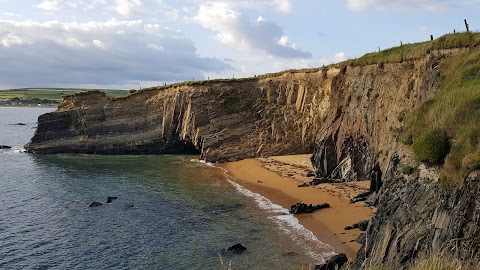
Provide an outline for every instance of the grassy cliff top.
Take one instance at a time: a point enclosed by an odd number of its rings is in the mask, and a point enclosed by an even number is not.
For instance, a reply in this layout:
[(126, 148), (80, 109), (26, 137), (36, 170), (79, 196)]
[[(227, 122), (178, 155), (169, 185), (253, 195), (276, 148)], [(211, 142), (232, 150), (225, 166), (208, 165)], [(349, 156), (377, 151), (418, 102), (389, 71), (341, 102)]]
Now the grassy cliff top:
[(480, 46), (480, 33), (474, 32), (462, 32), (464, 33), (448, 34), (444, 35), (432, 41), (400, 45), (400, 46), (390, 48), (379, 52), (368, 53), (357, 59), (353, 59), (345, 61), (344, 64), (351, 66), (358, 66), (382, 63), (399, 63), (403, 61), (418, 59), (423, 57), (435, 50), (449, 49), (467, 47), (475, 47)]

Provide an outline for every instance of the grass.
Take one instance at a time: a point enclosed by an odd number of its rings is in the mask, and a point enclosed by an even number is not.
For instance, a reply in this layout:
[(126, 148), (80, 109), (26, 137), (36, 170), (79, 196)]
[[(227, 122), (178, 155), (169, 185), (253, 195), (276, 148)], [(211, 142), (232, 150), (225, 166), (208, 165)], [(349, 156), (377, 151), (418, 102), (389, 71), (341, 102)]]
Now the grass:
[(441, 130), (436, 129), (425, 133), (421, 135), (417, 138), (413, 144), (413, 148), (415, 159), (424, 162), (436, 163), (442, 161), (449, 152), (449, 145), (448, 140)]
[(440, 87), (436, 96), (405, 117), (404, 124), (404, 131), (400, 139), (406, 143), (416, 142), (432, 130), (437, 129), (444, 131), (450, 142), (451, 147), (443, 165), (443, 172), (447, 178), (460, 186), (463, 182), (464, 177), (472, 170), (480, 168), (480, 52), (480, 48), (477, 47), (441, 62), (439, 69), (441, 76)]
[[(14, 98), (27, 99), (32, 99), (34, 98), (52, 100), (61, 100), (63, 96), (67, 95), (71, 95), (82, 92), (87, 91), (83, 89), (59, 89), (37, 88), (27, 88), (29, 89), (5, 90), (0, 91), (0, 99), (10, 99)], [(120, 90), (100, 90), (104, 92), (109, 96), (114, 97), (118, 97), (126, 95), (128, 91)]]
[(378, 52), (369, 53), (359, 58), (345, 61), (344, 64), (351, 66), (358, 66), (385, 63), (400, 63), (406, 60), (410, 60), (422, 58), (433, 50), (457, 48), (469, 46), (476, 46), (480, 45), (480, 34), (473, 32), (463, 32), (465, 33), (447, 34), (432, 41), (410, 44), (405, 44), (400, 46), (394, 47)]

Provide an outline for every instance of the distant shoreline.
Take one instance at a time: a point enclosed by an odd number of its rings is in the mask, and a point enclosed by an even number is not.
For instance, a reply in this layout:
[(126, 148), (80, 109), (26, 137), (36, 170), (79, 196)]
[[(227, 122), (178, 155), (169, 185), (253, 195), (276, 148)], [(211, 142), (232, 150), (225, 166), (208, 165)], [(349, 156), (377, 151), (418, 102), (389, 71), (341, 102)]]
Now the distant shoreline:
[(12, 105), (0, 104), (0, 107), (14, 107), (31, 108), (56, 108), (59, 106), (57, 105), (40, 105), (42, 106), (34, 105)]

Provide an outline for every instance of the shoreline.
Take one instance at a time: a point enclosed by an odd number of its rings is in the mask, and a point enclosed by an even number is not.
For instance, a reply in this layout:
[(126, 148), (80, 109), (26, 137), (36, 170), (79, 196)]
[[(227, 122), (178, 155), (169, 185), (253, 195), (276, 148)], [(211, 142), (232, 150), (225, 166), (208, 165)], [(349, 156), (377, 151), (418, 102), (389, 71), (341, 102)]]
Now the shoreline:
[(331, 208), (322, 209), (309, 214), (301, 214), (295, 215), (301, 225), (310, 231), (322, 242), (332, 247), (335, 253), (345, 253), (350, 260), (354, 259), (361, 245), (354, 241), (362, 231), (355, 229), (347, 231), (343, 228), (363, 220), (370, 219), (374, 212), (374, 207), (365, 207), (362, 203), (352, 204), (348, 201), (357, 194), (367, 191), (369, 186), (369, 181), (351, 182), (347, 183), (321, 184), (314, 187), (298, 187), (298, 185), (312, 180), (312, 177), (306, 177), (307, 173), (314, 171), (308, 155), (279, 156), (266, 158), (257, 158), (217, 164), (215, 166), (225, 169), (227, 174), (238, 184), (252, 192), (260, 194), (274, 203), (288, 209), (296, 203), (316, 204), (329, 203)]

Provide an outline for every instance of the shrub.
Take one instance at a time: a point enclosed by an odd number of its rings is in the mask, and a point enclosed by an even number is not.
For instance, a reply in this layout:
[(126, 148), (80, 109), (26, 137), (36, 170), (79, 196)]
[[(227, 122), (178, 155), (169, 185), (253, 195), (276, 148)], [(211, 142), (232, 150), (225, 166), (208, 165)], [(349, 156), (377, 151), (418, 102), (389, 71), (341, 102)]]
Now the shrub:
[(406, 165), (405, 165), (400, 168), (400, 172), (406, 175), (411, 175), (413, 173), (414, 169), (413, 167)]
[(423, 134), (416, 139), (413, 144), (413, 148), (415, 159), (423, 162), (426, 161), (433, 163), (440, 162), (445, 158), (449, 151), (449, 147), (448, 140), (444, 134), (439, 130), (434, 130)]

